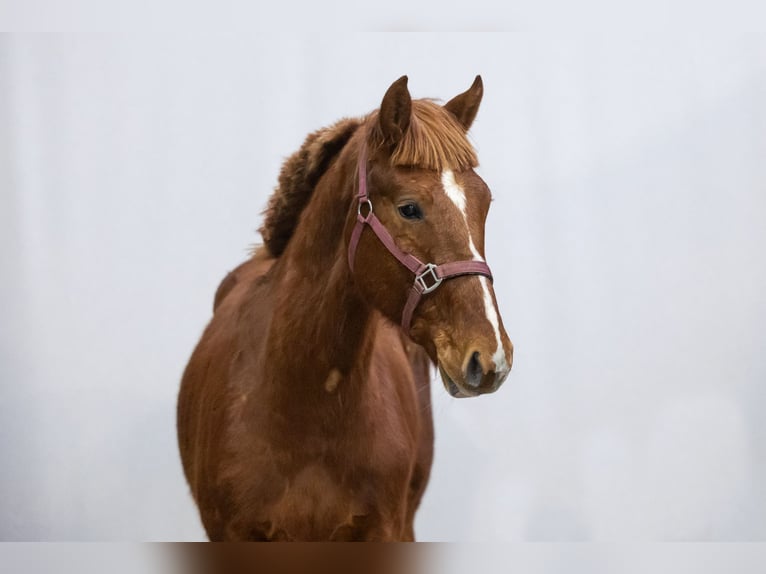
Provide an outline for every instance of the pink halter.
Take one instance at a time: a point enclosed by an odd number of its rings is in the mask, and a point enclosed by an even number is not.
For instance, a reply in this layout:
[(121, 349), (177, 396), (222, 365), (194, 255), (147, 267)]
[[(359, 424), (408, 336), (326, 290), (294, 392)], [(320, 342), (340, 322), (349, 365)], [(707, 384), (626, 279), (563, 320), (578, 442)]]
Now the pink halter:
[[(415, 275), (413, 284), (402, 314), (401, 325), (404, 330), (409, 333), (412, 316), (423, 295), (434, 291), (444, 280), (464, 275), (483, 275), (492, 280), (492, 274), (487, 264), (481, 261), (460, 261), (441, 264), (423, 263), (413, 255), (402, 251), (396, 244), (393, 238), (373, 212), (373, 208), (367, 192), (367, 171), (366, 148), (364, 144), (359, 156), (358, 175), (359, 181), (357, 197), (357, 221), (351, 236), (348, 252), (349, 267), (353, 271), (356, 250), (364, 228), (367, 224), (390, 253)], [(367, 206), (367, 215), (362, 215), (363, 206)]]

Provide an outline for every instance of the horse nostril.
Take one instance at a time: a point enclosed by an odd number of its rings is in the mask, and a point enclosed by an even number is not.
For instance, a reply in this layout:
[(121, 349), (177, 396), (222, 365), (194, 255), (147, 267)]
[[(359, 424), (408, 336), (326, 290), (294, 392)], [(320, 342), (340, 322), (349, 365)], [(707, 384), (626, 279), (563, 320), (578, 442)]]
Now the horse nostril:
[(480, 386), (483, 378), (483, 369), (480, 362), (480, 353), (477, 351), (472, 354), (470, 359), (466, 368), (466, 381), (470, 386), (475, 388)]

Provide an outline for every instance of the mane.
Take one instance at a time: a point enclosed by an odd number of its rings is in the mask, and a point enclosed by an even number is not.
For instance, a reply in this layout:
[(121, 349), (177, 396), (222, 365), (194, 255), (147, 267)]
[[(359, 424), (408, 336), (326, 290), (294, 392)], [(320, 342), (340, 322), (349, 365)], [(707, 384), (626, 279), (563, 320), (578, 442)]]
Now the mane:
[(283, 164), (278, 181), (278, 185), (270, 198), (264, 213), (264, 223), (259, 230), (263, 238), (265, 246), (273, 257), (280, 256), (291, 238), (301, 213), (308, 202), (316, 184), (329, 167), (331, 161), (342, 149), (363, 121), (359, 119), (343, 119), (330, 126), (321, 129), (309, 134), (299, 150), (292, 154)]
[[(271, 196), (264, 212), (264, 222), (259, 230), (269, 253), (275, 258), (282, 254), (294, 232), (300, 216), (308, 202), (318, 181), (352, 136), (363, 123), (368, 126), (369, 144), (374, 150), (385, 146), (385, 139), (378, 126), (376, 111), (363, 118), (348, 118), (309, 134), (299, 150), (292, 154), (283, 164), (277, 186)], [(407, 166), (439, 171), (450, 169), (461, 171), (478, 165), (476, 153), (468, 139), (464, 129), (453, 115), (440, 105), (430, 99), (412, 100), (410, 124), (398, 145), (391, 153), (390, 160), (392, 166)]]
[[(477, 154), (468, 139), (465, 130), (455, 117), (442, 106), (429, 99), (412, 100), (411, 123), (391, 156), (391, 165), (417, 167), (430, 170), (442, 171), (448, 169), (460, 171), (478, 166)], [(376, 128), (372, 130), (370, 143), (373, 148), (384, 145), (384, 138), (375, 120)], [(377, 113), (372, 115), (377, 121)]]

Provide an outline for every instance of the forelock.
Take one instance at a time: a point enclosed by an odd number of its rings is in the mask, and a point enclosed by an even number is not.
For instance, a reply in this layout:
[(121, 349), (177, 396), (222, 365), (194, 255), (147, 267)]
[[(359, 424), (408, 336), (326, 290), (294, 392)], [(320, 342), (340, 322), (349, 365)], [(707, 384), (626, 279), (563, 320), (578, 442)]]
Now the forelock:
[[(407, 166), (439, 171), (447, 169), (461, 171), (478, 166), (476, 153), (467, 136), (466, 132), (454, 116), (440, 105), (430, 100), (422, 99), (412, 101), (412, 111), (409, 127), (396, 147), (391, 154), (391, 166)], [(378, 130), (373, 130), (370, 143), (374, 148), (383, 144), (383, 137)], [(376, 114), (372, 114), (376, 125)]]

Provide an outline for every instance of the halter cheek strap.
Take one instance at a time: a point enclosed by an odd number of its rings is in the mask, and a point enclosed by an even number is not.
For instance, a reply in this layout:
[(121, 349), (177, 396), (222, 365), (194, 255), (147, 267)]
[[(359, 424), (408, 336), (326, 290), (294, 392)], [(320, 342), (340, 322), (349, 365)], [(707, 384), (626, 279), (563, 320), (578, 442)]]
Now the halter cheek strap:
[(357, 221), (351, 235), (348, 251), (349, 267), (353, 273), (356, 252), (364, 227), (369, 226), (381, 242), (394, 257), (415, 275), (402, 315), (401, 325), (405, 332), (409, 332), (413, 314), (423, 295), (434, 291), (444, 280), (464, 275), (483, 275), (492, 280), (492, 274), (487, 264), (482, 261), (460, 261), (441, 264), (424, 263), (412, 254), (402, 251), (396, 244), (392, 236), (375, 215), (367, 191), (367, 174), (366, 147), (362, 146), (358, 165)]

